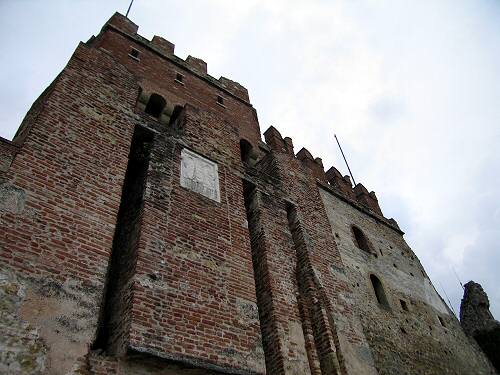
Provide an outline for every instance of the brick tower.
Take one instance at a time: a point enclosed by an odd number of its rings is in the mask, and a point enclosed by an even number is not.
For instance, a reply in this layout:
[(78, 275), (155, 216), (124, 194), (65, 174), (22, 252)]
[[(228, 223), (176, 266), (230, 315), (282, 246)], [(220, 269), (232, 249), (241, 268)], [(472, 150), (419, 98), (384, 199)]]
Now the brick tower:
[(174, 55), (174, 44), (156, 35), (150, 42), (137, 34), (138, 27), (124, 16), (115, 13), (97, 36), (79, 45), (65, 68), (32, 106), (12, 141), (0, 141), (0, 290), (1, 296), (0, 373), (15, 374), (343, 374), (494, 374), (493, 368), (477, 346), (466, 338), (458, 322), (436, 292), (395, 221), (384, 217), (374, 194), (360, 184), (354, 186), (333, 167), (325, 173), (321, 160), (304, 148), (295, 155), (292, 141), (271, 127), (261, 136), (257, 115), (243, 86), (226, 78), (213, 79), (204, 60), (189, 56), (185, 61)]

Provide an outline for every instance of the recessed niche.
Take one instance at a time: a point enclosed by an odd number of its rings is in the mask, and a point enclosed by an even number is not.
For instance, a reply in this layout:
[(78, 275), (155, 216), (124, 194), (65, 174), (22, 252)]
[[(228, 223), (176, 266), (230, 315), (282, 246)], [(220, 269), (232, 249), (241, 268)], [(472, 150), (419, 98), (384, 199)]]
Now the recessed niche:
[(408, 311), (408, 306), (406, 302), (407, 301), (401, 300), (400, 301), (401, 307), (404, 311)]
[(445, 323), (442, 317), (440, 316), (438, 316), (438, 319), (440, 323), (443, 327), (446, 327)]
[(176, 82), (181, 84), (184, 85), (184, 75), (183, 75), (180, 73), (176, 73), (176, 77), (175, 80)]

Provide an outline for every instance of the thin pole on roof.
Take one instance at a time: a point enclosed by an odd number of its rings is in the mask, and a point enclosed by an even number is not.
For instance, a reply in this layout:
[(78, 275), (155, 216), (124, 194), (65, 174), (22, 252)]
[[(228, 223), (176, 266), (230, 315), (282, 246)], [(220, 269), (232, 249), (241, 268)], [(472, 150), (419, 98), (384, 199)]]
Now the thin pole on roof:
[(335, 133), (334, 136), (336, 140), (342, 155), (348, 169), (350, 175), (353, 181), (354, 185), (355, 186), (356, 186), (356, 182), (355, 181), (352, 173), (345, 156), (342, 149), (339, 141)]
[(461, 281), (454, 267), (451, 267), (459, 283), (463, 290), (465, 289), (464, 286)]
[(134, 1), (135, 0), (131, 0), (131, 1), (129, 5), (128, 9), (126, 13), (126, 17), (128, 18), (128, 14), (129, 14), (131, 8)]
[(441, 288), (445, 295), (448, 302), (448, 305), (449, 307), (455, 315), (456, 317), (457, 315), (455, 311), (447, 293), (440, 281), (438, 279), (438, 282), (441, 287)]

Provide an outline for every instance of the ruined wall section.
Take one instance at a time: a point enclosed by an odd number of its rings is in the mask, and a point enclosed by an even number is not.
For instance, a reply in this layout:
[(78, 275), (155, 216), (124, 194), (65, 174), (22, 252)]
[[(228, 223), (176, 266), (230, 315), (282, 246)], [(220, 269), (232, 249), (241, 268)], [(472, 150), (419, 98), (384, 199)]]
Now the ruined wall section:
[[(435, 290), (418, 259), (403, 239), (402, 234), (397, 228), (389, 226), (384, 218), (368, 214), (339, 194), (334, 187), (323, 186), (320, 190), (321, 198), (326, 210), (331, 226), (331, 230), (339, 249), (350, 286), (354, 291), (356, 312), (361, 318), (363, 328), (373, 353), (376, 365), (380, 372), (386, 374), (441, 374), (445, 373), (468, 374), (489, 374), (494, 373), (487, 360), (469, 341), (461, 329), (456, 318), (449, 310)], [(379, 303), (370, 278), (374, 274), (381, 282), (387, 301)], [(367, 238), (369, 245), (369, 251), (360, 248), (353, 232), (353, 226), (359, 228)]]
[(460, 323), (465, 332), (468, 336), (473, 337), (478, 344), (498, 371), (500, 370), (500, 322), (495, 320), (489, 309), (490, 306), (488, 297), (481, 285), (472, 281), (470, 281), (464, 285), (464, 296), (461, 302), (460, 309)]

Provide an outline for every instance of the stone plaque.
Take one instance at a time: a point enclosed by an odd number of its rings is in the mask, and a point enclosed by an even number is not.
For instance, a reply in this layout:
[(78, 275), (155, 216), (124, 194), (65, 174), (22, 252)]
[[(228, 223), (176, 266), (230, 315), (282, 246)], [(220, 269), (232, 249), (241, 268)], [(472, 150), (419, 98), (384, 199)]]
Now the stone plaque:
[(220, 202), (220, 195), (218, 173), (218, 168), (217, 164), (185, 148), (181, 151), (181, 166), (180, 185), (215, 201)]

